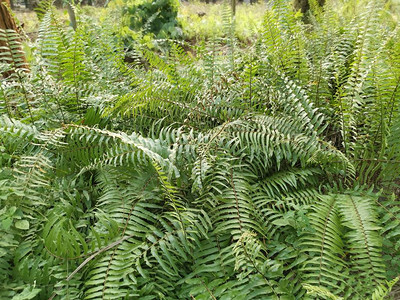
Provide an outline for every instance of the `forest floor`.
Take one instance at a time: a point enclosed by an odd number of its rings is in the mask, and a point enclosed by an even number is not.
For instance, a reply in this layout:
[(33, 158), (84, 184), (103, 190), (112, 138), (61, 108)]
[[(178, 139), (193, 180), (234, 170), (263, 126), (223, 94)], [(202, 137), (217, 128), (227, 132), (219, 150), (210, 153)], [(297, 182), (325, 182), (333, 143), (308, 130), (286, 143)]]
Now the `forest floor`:
[[(223, 31), (223, 11), (227, 9), (227, 5), (222, 3), (208, 4), (197, 2), (191, 3), (183, 2), (180, 7), (178, 18), (180, 22), (184, 32), (185, 39), (192, 41), (197, 41), (207, 39), (212, 36), (217, 35)], [(236, 35), (241, 40), (249, 40), (255, 37), (261, 27), (264, 13), (267, 7), (265, 3), (251, 5), (245, 4), (241, 4), (237, 6), (236, 24)], [(13, 10), (20, 25), (31, 39), (35, 39), (37, 37), (39, 22), (36, 12), (25, 8), (23, 6), (19, 6)], [(99, 18), (105, 15), (106, 11), (101, 7), (83, 6), (82, 9), (86, 15), (91, 15)], [(66, 9), (58, 9), (60, 22), (69, 23), (68, 16)]]

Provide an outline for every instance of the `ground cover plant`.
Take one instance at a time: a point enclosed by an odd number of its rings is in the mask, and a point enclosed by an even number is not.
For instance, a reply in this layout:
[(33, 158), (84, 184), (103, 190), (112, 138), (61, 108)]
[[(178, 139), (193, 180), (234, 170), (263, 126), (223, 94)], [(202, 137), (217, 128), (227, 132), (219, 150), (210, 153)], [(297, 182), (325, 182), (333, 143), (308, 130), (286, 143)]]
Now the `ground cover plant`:
[(194, 45), (181, 40), (164, 39), (157, 48), (148, 48), (140, 39), (126, 46), (118, 14), (111, 13), (99, 18), (77, 9), (77, 29), (68, 27), (50, 2), (43, 4), (37, 39), (30, 44), (29, 69), (24, 61), (17, 33), (1, 30), (0, 39), (7, 42), (3, 56), (10, 58), (0, 66), (3, 76), (0, 87), (0, 299), (373, 299), (396, 298), (400, 261), (399, 193), (400, 133), (400, 44), (398, 23), (387, 2), (374, 0), (345, 3), (327, 1), (323, 10), (312, 4), (307, 24), (287, 1), (276, 1), (267, 7), (255, 43), (244, 42), (235, 35), (235, 20), (226, 8), (223, 18), (223, 32)]

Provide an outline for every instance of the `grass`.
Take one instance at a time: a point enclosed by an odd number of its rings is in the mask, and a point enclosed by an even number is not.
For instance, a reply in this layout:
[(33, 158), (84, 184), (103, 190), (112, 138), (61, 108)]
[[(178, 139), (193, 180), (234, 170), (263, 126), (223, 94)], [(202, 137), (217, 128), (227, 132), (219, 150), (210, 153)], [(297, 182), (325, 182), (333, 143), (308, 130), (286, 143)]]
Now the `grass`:
[[(178, 18), (182, 25), (184, 34), (188, 40), (199, 41), (222, 35), (224, 31), (224, 22), (223, 18), (224, 14), (230, 14), (230, 7), (223, 3), (211, 4), (207, 4), (199, 2), (192, 2), (181, 5)], [(260, 30), (266, 8), (266, 3), (260, 3), (251, 5), (247, 4), (238, 4), (236, 13), (235, 34), (242, 41), (248, 41), (256, 37)]]

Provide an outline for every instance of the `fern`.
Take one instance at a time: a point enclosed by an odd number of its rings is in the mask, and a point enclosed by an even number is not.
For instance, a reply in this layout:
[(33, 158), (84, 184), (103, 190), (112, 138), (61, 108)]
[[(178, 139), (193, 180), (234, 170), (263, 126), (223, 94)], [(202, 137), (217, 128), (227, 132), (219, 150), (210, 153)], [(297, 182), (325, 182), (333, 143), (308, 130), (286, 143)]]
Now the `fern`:
[[(143, 39), (125, 45), (115, 8), (107, 8), (104, 19), (87, 15), (77, 8), (80, 27), (73, 31), (60, 22), (50, 1), (41, 5), (39, 34), (28, 71), (17, 50), (21, 45), (15, 33), (0, 31), (0, 40), (9, 42), (3, 52), (9, 63), (2, 65), (2, 72), (13, 71), (0, 85), (0, 218), (0, 298), (15, 299), (347, 299), (382, 299), (395, 292), (399, 266), (398, 141), (399, 134), (398, 87), (398, 31), (379, 1), (361, 1), (353, 6), (328, 4), (321, 10), (313, 6), (308, 25), (303, 23), (287, 2), (278, 1), (269, 6), (257, 42), (244, 45), (235, 36), (236, 19), (227, 8), (223, 11), (224, 34), (194, 46), (182, 41), (162, 40), (157, 49), (148, 49)], [(345, 11), (349, 7), (355, 10), (354, 16)]]

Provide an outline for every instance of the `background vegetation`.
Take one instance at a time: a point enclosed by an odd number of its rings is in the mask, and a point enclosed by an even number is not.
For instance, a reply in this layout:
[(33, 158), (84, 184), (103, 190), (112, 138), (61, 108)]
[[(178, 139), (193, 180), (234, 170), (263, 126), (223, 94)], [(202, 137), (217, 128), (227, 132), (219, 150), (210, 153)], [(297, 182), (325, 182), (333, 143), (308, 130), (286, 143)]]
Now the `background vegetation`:
[[(16, 32), (0, 30), (0, 40), (7, 41), (0, 70), (3, 75), (0, 87), (0, 299), (369, 299), (396, 298), (400, 261), (399, 193), (400, 133), (400, 45), (398, 22), (391, 2), (359, 0), (348, 2), (328, 1), (322, 10), (312, 1), (307, 20), (286, 1), (238, 7), (236, 19), (227, 5), (214, 6), (202, 17), (191, 12), (191, 6), (182, 6), (177, 14), (177, 22), (160, 36), (149, 24), (133, 27), (124, 3), (114, 3), (95, 12), (76, 6), (77, 28), (73, 29), (50, 2), (42, 2), (38, 15), (40, 22), (36, 39), (24, 41), (28, 54), (29, 70), (24, 62)], [(182, 29), (177, 40), (170, 28)]]

